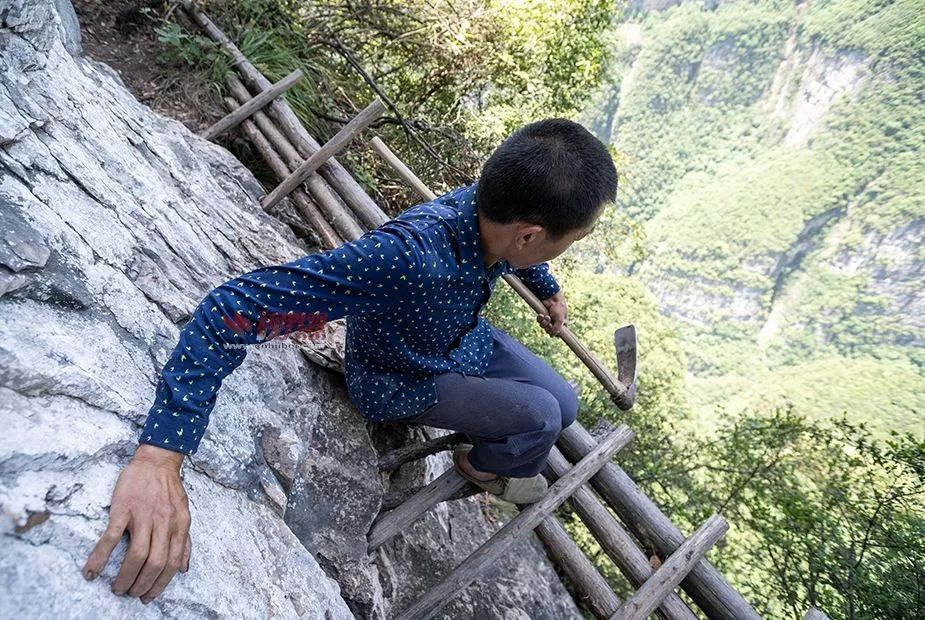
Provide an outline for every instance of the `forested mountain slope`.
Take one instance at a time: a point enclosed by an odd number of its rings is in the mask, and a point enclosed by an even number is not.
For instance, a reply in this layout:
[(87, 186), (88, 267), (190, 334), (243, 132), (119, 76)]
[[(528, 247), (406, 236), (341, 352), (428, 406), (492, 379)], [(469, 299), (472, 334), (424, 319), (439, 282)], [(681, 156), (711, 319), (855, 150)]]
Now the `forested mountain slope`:
[(680, 321), (692, 396), (703, 418), (719, 403), (733, 410), (788, 400), (815, 416), (837, 415), (844, 411), (881, 429), (920, 430), (925, 394), (925, 266), (925, 191), (925, 119), (923, 63), (925, 59), (925, 4), (919, 1), (873, 2), (854, 0), (792, 2), (763, 0), (752, 2), (633, 2), (613, 36), (614, 65), (586, 115), (588, 124), (626, 158), (622, 205), (644, 225), (646, 257), (630, 267), (659, 299), (662, 310)]

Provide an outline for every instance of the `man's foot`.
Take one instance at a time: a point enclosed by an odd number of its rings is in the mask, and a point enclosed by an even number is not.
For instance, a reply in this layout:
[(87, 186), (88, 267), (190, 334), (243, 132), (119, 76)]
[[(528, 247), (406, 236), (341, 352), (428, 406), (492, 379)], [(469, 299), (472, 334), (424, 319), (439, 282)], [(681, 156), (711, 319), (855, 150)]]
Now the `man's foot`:
[(497, 496), (501, 499), (517, 504), (527, 504), (535, 502), (542, 498), (548, 490), (548, 483), (541, 473), (531, 477), (517, 477), (497, 476), (489, 480), (481, 480), (470, 475), (462, 464), (463, 457), (467, 457), (468, 451), (473, 447), (469, 444), (462, 444), (454, 450), (453, 456), (454, 466), (458, 473), (476, 485)]
[(495, 473), (478, 471), (469, 461), (468, 456), (468, 449), (459, 457), (459, 465), (464, 471), (474, 478), (484, 481), (488, 481), (496, 479), (499, 476)]

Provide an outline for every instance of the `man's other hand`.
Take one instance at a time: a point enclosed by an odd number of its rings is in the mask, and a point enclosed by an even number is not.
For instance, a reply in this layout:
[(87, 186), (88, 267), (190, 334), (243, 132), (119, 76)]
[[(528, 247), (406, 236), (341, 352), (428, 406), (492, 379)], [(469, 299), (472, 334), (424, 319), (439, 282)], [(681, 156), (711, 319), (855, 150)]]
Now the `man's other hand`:
[(146, 604), (162, 592), (178, 570), (184, 572), (188, 571), (191, 548), (189, 534), (190, 518), (188, 499), (179, 474), (184, 454), (141, 443), (130, 462), (121, 473), (116, 483), (111, 503), (108, 526), (89, 556), (82, 572), (87, 580), (95, 579), (102, 571), (124, 532), (129, 533), (129, 545), (120, 570), (112, 585), (112, 591), (118, 595), (127, 594), (140, 598)]
[(550, 336), (558, 336), (567, 318), (567, 309), (564, 294), (561, 290), (554, 295), (542, 301), (547, 310), (548, 315), (537, 315), (537, 320)]

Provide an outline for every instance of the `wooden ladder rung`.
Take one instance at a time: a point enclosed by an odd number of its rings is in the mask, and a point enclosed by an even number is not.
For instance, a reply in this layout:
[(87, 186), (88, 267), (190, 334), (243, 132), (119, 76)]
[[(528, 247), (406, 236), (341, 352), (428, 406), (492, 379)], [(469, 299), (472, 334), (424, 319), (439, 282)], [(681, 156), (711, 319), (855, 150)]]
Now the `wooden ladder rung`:
[(428, 591), (410, 607), (398, 616), (403, 620), (416, 620), (430, 617), (476, 579), (503, 554), (512, 543), (521, 536), (532, 531), (549, 516), (578, 488), (610, 461), (614, 454), (630, 442), (635, 433), (625, 425), (621, 425), (610, 433), (564, 476), (552, 485), (544, 497), (524, 509), (460, 564), (442, 581)]
[(460, 443), (471, 441), (465, 433), (455, 432), (450, 434), (428, 440), (424, 442), (400, 448), (387, 453), (379, 458), (379, 472), (386, 472), (392, 471), (409, 462), (417, 460), (455, 446)]
[[(424, 490), (427, 485), (422, 485), (417, 487), (387, 492), (383, 498), (380, 510), (383, 514), (394, 509), (411, 500), (414, 495)], [(485, 491), (481, 489), (475, 488), (471, 486), (464, 486), (463, 488), (441, 501), (450, 501), (458, 499), (463, 499)]]
[[(336, 194), (366, 227), (375, 228), (390, 219), (343, 166), (333, 157), (324, 162), (319, 171), (331, 195)], [(258, 91), (268, 90), (273, 85), (244, 55), (237, 47), (196, 4), (193, 0), (181, 0), (183, 7), (178, 9), (177, 13), (184, 13), (201, 28), (204, 33), (221, 47), (232, 60), (233, 66), (252, 87)], [(307, 131), (284, 98), (277, 98), (265, 109), (278, 126), (279, 130), (303, 158), (308, 157), (321, 147)], [(265, 127), (260, 128), (266, 133)]]
[(249, 117), (295, 85), (303, 76), (302, 71), (297, 69), (284, 78), (231, 112), (199, 135), (208, 140), (213, 140), (220, 135), (236, 127)]
[[(336, 247), (344, 242), (360, 237), (365, 231), (351, 211), (343, 206), (337, 195), (318, 174), (311, 174), (304, 183), (304, 187), (293, 190), (289, 196), (299, 205), (298, 195), (305, 189), (303, 196), (310, 199), (308, 205), (312, 211), (316, 211), (319, 218), (327, 223), (325, 227), (334, 230), (339, 239), (328, 247)], [(267, 113), (272, 110), (272, 106), (265, 110), (254, 112), (253, 120), (264, 137), (270, 142), (285, 165), (279, 180), (283, 181), (305, 161), (296, 148)], [(229, 74), (226, 78), (230, 93), (242, 105), (251, 99), (251, 95), (244, 83), (233, 74)], [(285, 100), (276, 100), (275, 103), (285, 103)]]
[[(571, 496), (570, 501), (576, 512), (601, 547), (635, 588), (640, 587), (650, 578), (654, 571), (648, 560), (631, 536), (605, 506), (589, 486), (585, 483)], [(681, 599), (678, 595), (672, 592), (662, 602), (657, 611), (661, 617), (667, 620), (697, 620), (697, 616)], [(554, 480), (566, 474), (572, 466), (557, 447), (553, 447), (547, 462), (550, 478)], [(615, 608), (604, 617), (609, 618)]]
[(680, 583), (702, 558), (725, 533), (728, 529), (728, 523), (719, 515), (714, 514), (689, 538), (683, 542), (677, 550), (669, 556), (659, 569), (611, 616), (610, 620), (645, 620)]
[[(296, 188), (290, 196), (297, 210), (307, 221), (311, 226), (314, 232), (327, 247), (336, 247), (344, 242), (340, 235), (325, 219), (323, 215), (302, 190)], [(281, 181), (289, 175), (290, 170), (277, 152), (270, 140), (258, 126), (259, 119), (263, 116), (262, 112), (256, 111), (253, 119), (245, 119), (241, 124), (241, 129), (248, 137), (269, 166)], [(229, 110), (235, 110), (240, 108), (240, 104), (234, 98), (226, 97), (222, 99)]]
[(466, 487), (471, 484), (476, 490), (473, 494), (481, 490), (459, 474), (452, 466), (435, 480), (413, 495), (410, 499), (394, 509), (380, 515), (371, 527), (367, 537), (368, 543), (368, 553), (371, 553), (411, 524), (415, 522), (424, 514), (437, 504), (457, 496)]
[(288, 177), (268, 195), (260, 203), (265, 210), (273, 206), (305, 181), (307, 177), (348, 144), (356, 135), (364, 130), (385, 111), (385, 107), (381, 100), (377, 98), (352, 119), (318, 150), (306, 160)]

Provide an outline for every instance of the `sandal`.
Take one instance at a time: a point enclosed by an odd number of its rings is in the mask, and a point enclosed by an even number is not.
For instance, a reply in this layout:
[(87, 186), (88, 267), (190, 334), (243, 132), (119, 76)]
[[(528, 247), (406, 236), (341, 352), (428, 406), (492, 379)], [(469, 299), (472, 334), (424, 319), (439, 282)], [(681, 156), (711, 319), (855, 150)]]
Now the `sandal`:
[(494, 479), (485, 481), (473, 477), (464, 471), (460, 463), (461, 457), (469, 452), (473, 446), (469, 444), (461, 444), (453, 451), (453, 460), (456, 471), (463, 477), (477, 486), (506, 501), (517, 504), (523, 504), (534, 503), (543, 497), (548, 489), (548, 483), (541, 473), (528, 478), (499, 476)]

